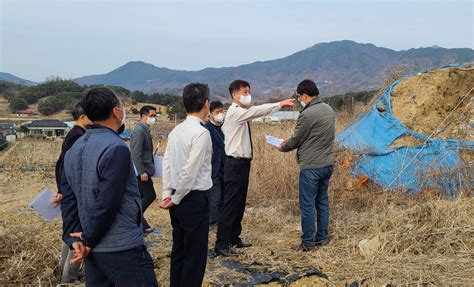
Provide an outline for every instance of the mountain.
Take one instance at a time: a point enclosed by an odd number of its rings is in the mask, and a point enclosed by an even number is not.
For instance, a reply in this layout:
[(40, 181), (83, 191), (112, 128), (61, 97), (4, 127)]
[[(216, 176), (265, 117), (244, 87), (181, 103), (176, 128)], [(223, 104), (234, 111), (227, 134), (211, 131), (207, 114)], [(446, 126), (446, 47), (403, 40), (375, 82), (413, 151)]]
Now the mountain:
[(35, 85), (36, 83), (31, 81), (20, 78), (9, 73), (1, 72), (0, 73), (0, 80), (2, 80), (15, 83), (16, 84), (24, 85), (28, 86)]
[(397, 51), (369, 44), (364, 44), (345, 40), (327, 43), (320, 43), (281, 59), (262, 61), (235, 67), (215, 68), (208, 68), (198, 71), (191, 71), (173, 70), (138, 61), (130, 62), (106, 74), (87, 76), (75, 79), (78, 84), (105, 84), (121, 86), (131, 90), (136, 90), (181, 93), (183, 87), (189, 82), (203, 82), (209, 84), (212, 95), (228, 97), (227, 88), (231, 81), (237, 79), (244, 79), (250, 82), (252, 87), (252, 94), (258, 98), (268, 97), (277, 90), (284, 93), (295, 91), (297, 84), (303, 79), (308, 78), (316, 80), (323, 96), (374, 89), (378, 88), (389, 67), (400, 64), (407, 64), (419, 69), (426, 69), (451, 63), (466, 62), (474, 62), (474, 50), (468, 48), (450, 49), (442, 48), (438, 46)]

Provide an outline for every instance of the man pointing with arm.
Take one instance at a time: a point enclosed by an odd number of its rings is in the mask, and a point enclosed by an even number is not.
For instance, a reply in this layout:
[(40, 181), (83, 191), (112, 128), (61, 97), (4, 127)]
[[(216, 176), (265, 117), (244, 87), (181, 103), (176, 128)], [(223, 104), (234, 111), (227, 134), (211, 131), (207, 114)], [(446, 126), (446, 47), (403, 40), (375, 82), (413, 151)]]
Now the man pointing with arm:
[(240, 80), (233, 81), (229, 88), (229, 92), (232, 98), (232, 104), (229, 108), (222, 128), (225, 138), (225, 152), (227, 156), (224, 169), (224, 179), (225, 187), (223, 195), (223, 200), (220, 217), (218, 223), (217, 239), (215, 249), (217, 254), (223, 256), (229, 256), (233, 255), (231, 248), (233, 246), (240, 248), (250, 247), (251, 244), (243, 241), (240, 237), (242, 229), (241, 223), (245, 209), (251, 163), (253, 156), (253, 149), (249, 122), (254, 119), (270, 114), (279, 110), (284, 107), (294, 106), (294, 99), (285, 100), (278, 103), (265, 104), (246, 108), (251, 104), (250, 85), (247, 81)]

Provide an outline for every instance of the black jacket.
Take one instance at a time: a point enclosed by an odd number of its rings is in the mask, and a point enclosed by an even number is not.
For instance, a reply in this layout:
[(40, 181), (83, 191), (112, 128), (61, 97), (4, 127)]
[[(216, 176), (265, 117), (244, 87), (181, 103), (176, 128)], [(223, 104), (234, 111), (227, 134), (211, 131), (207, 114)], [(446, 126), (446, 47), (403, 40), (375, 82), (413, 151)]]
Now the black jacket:
[(66, 153), (73, 145), (85, 132), (85, 130), (81, 127), (77, 125), (75, 125), (68, 133), (65, 138), (62, 145), (61, 152), (60, 156), (56, 163), (55, 171), (56, 185), (57, 183), (58, 192), (61, 193), (60, 187), (61, 181), (62, 172), (64, 163), (64, 157)]
[(221, 129), (221, 126), (217, 126), (208, 121), (205, 126), (209, 131), (211, 136), (213, 152), (212, 157), (212, 178), (214, 179), (218, 178), (223, 177), (223, 173), (225, 160), (226, 156), (224, 146), (224, 135)]

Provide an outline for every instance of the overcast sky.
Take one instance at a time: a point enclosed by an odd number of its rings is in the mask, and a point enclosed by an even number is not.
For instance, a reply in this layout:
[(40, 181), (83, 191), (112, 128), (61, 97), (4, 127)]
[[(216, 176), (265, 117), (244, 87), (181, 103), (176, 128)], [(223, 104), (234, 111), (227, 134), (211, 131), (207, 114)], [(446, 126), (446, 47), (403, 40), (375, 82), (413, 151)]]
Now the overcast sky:
[(318, 43), (347, 39), (398, 50), (436, 45), (449, 48), (460, 47), (473, 48), (473, 1), (299, 1), (85, 1), (17, 1), (0, 0), (0, 71), (7, 72), (29, 80), (40, 81), (51, 75), (70, 78), (86, 75), (106, 73), (132, 60), (141, 60), (155, 65), (174, 69), (197, 70), (207, 67), (235, 66), (252, 62), (284, 57)]

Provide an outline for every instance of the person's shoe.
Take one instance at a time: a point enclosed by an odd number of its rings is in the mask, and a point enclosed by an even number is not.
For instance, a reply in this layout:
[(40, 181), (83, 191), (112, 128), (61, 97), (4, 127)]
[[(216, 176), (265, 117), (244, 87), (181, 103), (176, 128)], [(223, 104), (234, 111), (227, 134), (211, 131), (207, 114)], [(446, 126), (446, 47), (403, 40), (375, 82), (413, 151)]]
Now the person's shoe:
[(248, 242), (246, 242), (240, 239), (237, 243), (236, 243), (232, 245), (235, 246), (237, 248), (247, 248), (252, 246), (252, 244)]
[(329, 239), (325, 239), (325, 240), (316, 241), (315, 244), (317, 246), (323, 246), (328, 244), (329, 243)]
[(150, 227), (148, 228), (143, 230), (143, 236), (146, 236), (154, 231), (155, 231), (155, 229)]
[(209, 225), (209, 229), (210, 231), (214, 231), (217, 232), (217, 223), (214, 223)]
[(310, 251), (314, 249), (314, 246), (309, 246), (302, 243), (301, 244), (293, 246), (292, 249), (293, 251), (297, 251), (300, 252), (298, 251), (306, 252)]
[(238, 254), (229, 247), (230, 248), (220, 249), (215, 249), (216, 256), (230, 257), (234, 256), (238, 256)]
[(153, 232), (154, 230), (154, 228), (150, 228), (152, 227), (144, 229), (144, 234), (149, 234)]
[(214, 250), (210, 249), (209, 249), (207, 254), (207, 258), (209, 259), (213, 259), (217, 257), (218, 256)]

